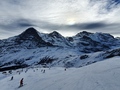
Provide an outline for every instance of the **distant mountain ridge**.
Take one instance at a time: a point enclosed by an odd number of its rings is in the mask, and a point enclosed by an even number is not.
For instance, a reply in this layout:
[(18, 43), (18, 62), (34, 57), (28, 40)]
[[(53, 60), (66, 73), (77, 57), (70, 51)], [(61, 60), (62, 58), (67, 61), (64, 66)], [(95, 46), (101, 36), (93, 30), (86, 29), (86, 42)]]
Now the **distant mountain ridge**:
[[(61, 47), (59, 46), (64, 47), (74, 47), (79, 48), (84, 47), (84, 49), (82, 50), (84, 53), (84, 50), (89, 52), (89, 50), (93, 52), (107, 50), (111, 48), (112, 47), (120, 45), (120, 40), (116, 38), (115, 39), (112, 35), (104, 33), (92, 33), (84, 31), (79, 33), (72, 37), (67, 37), (67, 38), (63, 36), (56, 31), (52, 31), (54, 32), (48, 34), (40, 33), (35, 29), (31, 27), (32, 28), (29, 28), (19, 35), (14, 37), (3, 40), (0, 41), (4, 44), (3, 46), (3, 48), (5, 44), (7, 44), (6, 46), (12, 43), (13, 41), (15, 46), (16, 45), (18, 44), (20, 45), (22, 44), (24, 46), (23, 44), (27, 45), (29, 41), (29, 45), (25, 47), (30, 47), (31, 45), (31, 48), (35, 48), (36, 45), (36, 47), (47, 46), (56, 46)], [(2, 44), (0, 44), (0, 47), (2, 47)]]
[[(83, 52), (89, 52), (93, 51), (94, 52), (107, 50), (117, 46), (119, 46), (120, 43), (119, 42), (120, 40), (113, 37), (112, 35), (104, 33), (92, 33), (84, 31), (82, 32), (81, 32), (72, 37), (69, 37), (68, 40), (70, 39), (72, 39), (72, 41), (70, 40), (72, 44), (73, 43), (75, 46), (79, 47)], [(83, 48), (81, 49), (81, 47), (85, 47)]]
[[(95, 53), (99, 52), (104, 52), (109, 50), (113, 50), (117, 52), (119, 53), (118, 50), (114, 50), (115, 49), (119, 49), (120, 47), (120, 40), (119, 38), (115, 38), (111, 35), (106, 33), (93, 33), (85, 31), (79, 33), (72, 37), (65, 37), (60, 34), (56, 31), (51, 32), (53, 33), (46, 34), (38, 32), (37, 30), (32, 27), (30, 28), (29, 28), (22, 33), (16, 36), (6, 39), (0, 40), (0, 65), (1, 67), (8, 66), (12, 66), (20, 64), (22, 65), (24, 64), (25, 65), (46, 64), (50, 66), (59, 66), (72, 67), (72, 66), (76, 67), (80, 67), (88, 64), (97, 61), (97, 59), (92, 61), (87, 60), (87, 58), (100, 56), (99, 55)], [(119, 56), (119, 54), (112, 54), (113, 57), (114, 56)], [(104, 53), (107, 55), (111, 54), (111, 53), (108, 54)], [(92, 56), (93, 53), (93, 55), (95, 54), (95, 56)]]

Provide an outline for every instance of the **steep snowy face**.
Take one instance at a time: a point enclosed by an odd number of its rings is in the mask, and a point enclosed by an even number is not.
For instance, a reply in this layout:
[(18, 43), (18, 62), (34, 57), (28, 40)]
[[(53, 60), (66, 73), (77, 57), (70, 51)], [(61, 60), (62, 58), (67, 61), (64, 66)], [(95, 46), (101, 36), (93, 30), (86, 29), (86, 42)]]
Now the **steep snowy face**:
[[(97, 40), (95, 41), (102, 42), (100, 41), (105, 42), (110, 42), (115, 40), (115, 39), (112, 35), (104, 33), (96, 33), (90, 36), (93, 40)], [(92, 37), (93, 37), (94, 38), (92, 38)]]
[(99, 32), (95, 33), (91, 33), (86, 31), (82, 31), (84, 32), (81, 32), (75, 35), (75, 37), (79, 37), (84, 38), (85, 36), (89, 37), (93, 40), (98, 42), (102, 42), (100, 41), (105, 42), (109, 42), (115, 40), (115, 38), (111, 35), (107, 33), (97, 33)]
[(45, 34), (39, 34), (42, 38), (44, 40), (47, 42), (48, 42), (56, 46), (65, 47), (71, 47), (72, 45), (67, 39), (57, 32), (55, 31), (51, 32), (53, 33)]
[(112, 35), (104, 33), (92, 33), (84, 31), (79, 33), (73, 37), (69, 37), (68, 40), (73, 44), (75, 45), (73, 46), (79, 47), (80, 51), (87, 52), (91, 52), (102, 51), (110, 49), (113, 47), (119, 46), (120, 44), (117, 39), (112, 36)]
[(110, 46), (116, 45), (117, 39), (115, 39), (112, 35), (105, 33), (96, 33), (89, 36), (89, 38), (90, 36), (92, 40), (96, 41), (105, 45), (112, 45)]

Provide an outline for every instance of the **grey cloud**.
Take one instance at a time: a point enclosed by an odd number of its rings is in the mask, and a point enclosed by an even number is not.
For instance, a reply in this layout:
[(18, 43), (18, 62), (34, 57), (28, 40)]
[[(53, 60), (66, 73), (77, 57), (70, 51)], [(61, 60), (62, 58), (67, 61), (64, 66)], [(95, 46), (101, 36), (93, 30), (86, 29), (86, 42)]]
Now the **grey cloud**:
[[(43, 30), (48, 30), (50, 32), (55, 30), (69, 32), (69, 31), (71, 32), (75, 32), (73, 31), (78, 32), (79, 32), (84, 30), (92, 32), (100, 32), (114, 34), (120, 33), (119, 27), (120, 29), (120, 23), (116, 23), (110, 24), (103, 22), (97, 22), (85, 23), (81, 23), (73, 25), (62, 25), (54, 24), (49, 22), (41, 21), (33, 20), (27, 19), (29, 20), (25, 19), (19, 19), (13, 22), (8, 25), (6, 25), (0, 24), (0, 29), (5, 29), (3, 30), (9, 31), (11, 30), (12, 31), (24, 29), (22, 31), (26, 30), (25, 29), (25, 28), (32, 27), (38, 27)], [(21, 29), (18, 29), (19, 28)]]
[(90, 22), (92, 23), (87, 23), (77, 24), (69, 26), (69, 27), (77, 29), (95, 29), (103, 27), (104, 27), (108, 26), (104, 23), (102, 22)]
[(94, 32), (98, 32), (109, 33), (114, 35), (115, 34), (120, 33), (120, 23), (112, 23), (98, 22), (85, 23), (81, 23), (73, 25), (59, 25), (48, 23), (43, 22), (46, 24), (42, 25), (41, 25), (41, 28), (40, 26), (39, 24), (38, 27), (40, 27), (40, 28), (44, 29), (48, 29), (50, 31), (56, 30), (63, 31), (68, 31), (68, 32), (70, 31), (75, 32), (73, 31), (79, 32), (84, 30)]
[(109, 24), (104, 22), (98, 22), (84, 23), (80, 23), (72, 25), (62, 25), (50, 23), (50, 22), (33, 20), (27, 19), (29, 20), (25, 19), (19, 19), (7, 25), (0, 24), (0, 28), (7, 30), (11, 29), (15, 30), (17, 28), (32, 27), (38, 27), (42, 29), (46, 29), (50, 31), (57, 30), (70, 30), (68, 31), (77, 30), (75, 31), (84, 30), (90, 30), (94, 31), (98, 30), (102, 29), (100, 30), (104, 29), (102, 30), (106, 29), (106, 30), (111, 28), (112, 29), (118, 29), (119, 26), (120, 28), (120, 24), (118, 23)]
[(41, 22), (42, 23), (44, 24), (41, 25), (37, 23), (36, 26), (37, 26), (43, 29), (56, 30), (78, 30), (76, 31), (81, 30), (93, 30), (93, 31), (105, 28), (113, 28), (111, 27), (115, 28), (120, 27), (120, 23), (109, 23), (111, 24), (103, 22), (98, 22), (84, 23), (80, 23), (72, 25), (60, 25), (46, 22), (43, 22), (45, 23)]
[(80, 30), (89, 29), (87, 30), (92, 29), (96, 29), (106, 27), (110, 25), (108, 24), (103, 23), (105, 22), (98, 22), (84, 23), (80, 23), (72, 25), (63, 25), (55, 24), (43, 21), (38, 21), (38, 23), (37, 21), (35, 26), (37, 26), (43, 29), (57, 30), (61, 30), (70, 29), (75, 29)]
[[(91, 5), (93, 6), (97, 3), (102, 3), (103, 5), (102, 7), (102, 4), (99, 8), (98, 13), (100, 14), (104, 14), (112, 12), (112, 11), (120, 6), (120, 0), (103, 0), (105, 1), (101, 0), (90, 0)], [(105, 4), (105, 5), (104, 6), (104, 4)]]
[(0, 24), (0, 28), (5, 30), (6, 31), (13, 30), (13, 31), (17, 29), (18, 28), (22, 28), (31, 26), (35, 26), (28, 20), (23, 19), (20, 19), (16, 20), (8, 24)]
[[(30, 20), (21, 19), (17, 21), (17, 23), (18, 21), (17, 26), (22, 27), (27, 27), (34, 26), (34, 24), (32, 24)], [(13, 24), (14, 24), (14, 23), (13, 22)]]
[[(0, 5), (1, 6), (0, 11), (0, 30), (9, 31), (22, 30), (20, 29), (24, 30), (25, 28), (32, 27), (38, 27), (42, 29), (42, 30), (46, 30), (51, 32), (51, 31), (55, 30), (64, 31), (68, 31), (74, 32), (74, 31), (78, 32), (84, 30), (92, 31), (95, 32), (99, 31), (104, 32), (109, 32), (114, 34), (115, 33), (119, 32), (120, 25), (119, 23), (109, 24), (104, 22), (100, 22), (82, 23), (78, 23), (73, 25), (69, 25), (61, 24), (63, 25), (53, 23), (52, 19), (53, 20), (56, 19), (56, 23), (59, 22), (59, 19), (57, 20), (54, 16), (64, 20), (64, 19), (68, 17), (60, 14), (62, 14), (67, 11), (64, 10), (68, 10), (68, 12), (69, 12), (70, 7), (74, 8), (76, 13), (76, 10), (81, 12), (80, 14), (78, 13), (81, 17), (82, 19), (82, 10), (84, 11), (85, 10), (78, 6), (76, 6), (76, 1), (77, 2), (81, 3), (83, 1), (77, 0), (57, 0), (59, 1), (53, 0), (1, 0)], [(91, 14), (95, 14), (95, 16), (99, 15), (100, 13), (101, 12), (95, 13), (91, 12), (89, 13), (85, 13), (86, 14), (91, 17)], [(94, 1), (94, 5), (95, 4), (99, 2), (95, 2), (95, 1), (99, 1), (101, 0), (91, 0), (92, 2)], [(118, 5), (120, 1), (118, 0), (114, 0), (117, 4)], [(114, 16), (110, 18), (111, 20), (112, 21), (115, 16)], [(70, 14), (74, 14), (75, 13), (68, 13), (68, 15)], [(8, 23), (9, 20), (11, 20), (13, 21)], [(61, 2), (61, 4), (56, 4), (59, 2)], [(61, 6), (62, 4), (66, 4), (62, 6)], [(66, 9), (67, 7), (65, 6), (68, 6), (68, 9)], [(75, 5), (73, 5), (73, 1), (74, 3)], [(84, 12), (83, 11), (83, 16), (84, 14)], [(87, 18), (85, 17), (83, 17), (83, 18)], [(81, 20), (78, 18), (77, 18), (77, 19)], [(111, 5), (110, 3), (108, 4)], [(112, 8), (111, 6), (109, 7)], [(111, 1), (113, 0), (109, 0)], [(86, 5), (85, 7), (87, 7)], [(93, 19), (95, 19), (94, 17)], [(106, 8), (107, 10), (107, 7)], [(114, 7), (113, 8), (114, 10)], [(38, 16), (35, 16), (36, 15)], [(51, 17), (53, 18), (50, 18)]]

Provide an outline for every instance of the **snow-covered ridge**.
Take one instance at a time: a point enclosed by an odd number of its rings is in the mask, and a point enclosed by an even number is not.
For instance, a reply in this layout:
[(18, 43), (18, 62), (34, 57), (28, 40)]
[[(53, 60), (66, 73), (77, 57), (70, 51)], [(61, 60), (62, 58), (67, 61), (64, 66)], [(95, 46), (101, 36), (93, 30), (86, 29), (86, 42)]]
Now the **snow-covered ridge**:
[[(44, 65), (47, 64), (47, 66), (74, 67), (79, 67), (87, 65), (101, 60), (103, 59), (96, 59), (96, 57), (99, 57), (100, 52), (101, 54), (102, 56), (102, 50), (104, 52), (109, 50), (119, 48), (120, 44), (120, 39), (116, 38), (115, 39), (112, 35), (104, 33), (92, 33), (84, 31), (79, 33), (76, 35), (72, 37), (67, 37), (67, 38), (55, 31), (51, 33), (47, 34), (41, 33), (36, 30), (37, 29), (31, 28), (29, 28), (22, 33), (20, 35), (9, 38), (8, 39), (0, 40), (0, 66), (3, 67), (21, 65), (35, 65), (40, 64)], [(115, 54), (114, 56), (120, 56)]]
[(47, 34), (39, 33), (39, 36), (42, 37), (43, 40), (50, 43), (55, 46), (67, 47), (71, 47), (72, 45), (66, 38), (57, 32), (56, 31), (52, 31), (54, 32)]
[(20, 46), (28, 48), (28, 47), (33, 48), (44, 46), (47, 47), (45, 46), (50, 46), (67, 47), (75, 47), (84, 52), (93, 52), (107, 50), (117, 46), (120, 45), (120, 40), (113, 37), (112, 35), (104, 33), (92, 33), (84, 31), (79, 33), (72, 37), (67, 37), (67, 38), (58, 33), (59, 32), (53, 31), (53, 32), (48, 34), (40, 33), (35, 29), (31, 27), (32, 28), (29, 28), (19, 35), (14, 37), (9, 38), (4, 40), (1, 40), (0, 47), (5, 47), (14, 46), (12, 45), (16, 46)]

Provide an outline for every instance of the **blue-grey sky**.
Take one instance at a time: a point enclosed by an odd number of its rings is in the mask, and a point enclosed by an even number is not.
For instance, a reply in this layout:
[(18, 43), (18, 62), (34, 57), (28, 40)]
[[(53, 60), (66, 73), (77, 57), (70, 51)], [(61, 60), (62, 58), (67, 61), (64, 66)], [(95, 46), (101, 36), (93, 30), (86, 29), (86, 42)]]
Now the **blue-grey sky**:
[(39, 31), (44, 33), (48, 33), (56, 30), (64, 36), (71, 36), (76, 34), (77, 33), (82, 31), (97, 32), (109, 33), (115, 36), (120, 36), (120, 0), (1, 0), (0, 3), (0, 39), (8, 38), (9, 37), (20, 34), (22, 32), (29, 27), (34, 27)]

